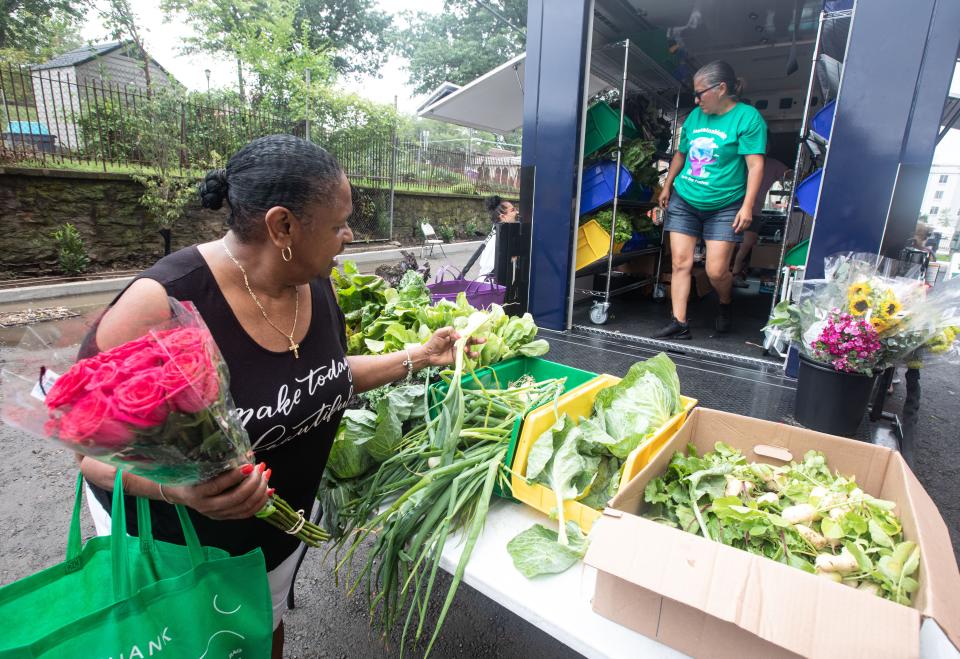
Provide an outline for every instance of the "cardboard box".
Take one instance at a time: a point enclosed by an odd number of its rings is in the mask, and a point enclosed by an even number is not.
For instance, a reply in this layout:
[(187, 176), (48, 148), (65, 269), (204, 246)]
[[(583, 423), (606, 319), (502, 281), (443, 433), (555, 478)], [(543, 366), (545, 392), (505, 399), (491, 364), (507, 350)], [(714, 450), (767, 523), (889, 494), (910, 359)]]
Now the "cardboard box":
[(775, 270), (779, 267), (782, 245), (778, 244), (758, 244), (751, 248), (749, 266), (750, 268)]
[[(919, 657), (921, 623), (932, 617), (954, 645), (960, 646), (960, 577), (947, 528), (936, 507), (899, 454), (891, 449), (770, 422), (697, 407), (670, 442), (614, 499), (594, 527), (585, 562), (598, 570), (593, 608), (603, 616), (695, 657), (825, 657), (836, 658)], [(716, 441), (723, 441), (741, 450), (748, 460), (780, 465), (785, 460), (800, 460), (808, 449), (823, 451), (832, 470), (855, 477), (861, 488), (874, 496), (896, 502), (905, 538), (919, 543), (922, 553), (913, 607), (907, 607), (768, 559), (639, 517), (646, 483), (663, 473), (674, 453), (692, 442), (701, 454), (712, 449)]]

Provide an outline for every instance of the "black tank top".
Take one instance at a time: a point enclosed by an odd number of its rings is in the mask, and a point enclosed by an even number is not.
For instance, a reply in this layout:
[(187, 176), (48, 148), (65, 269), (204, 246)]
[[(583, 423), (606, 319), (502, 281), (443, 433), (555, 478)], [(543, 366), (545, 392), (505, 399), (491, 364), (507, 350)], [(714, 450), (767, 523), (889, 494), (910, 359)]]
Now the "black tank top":
[[(157, 280), (172, 298), (193, 303), (208, 326), (230, 371), (230, 392), (253, 445), (257, 462), (265, 462), (272, 470), (270, 484), (295, 510), (302, 509), (309, 515), (340, 418), (352, 394), (352, 375), (345, 355), (346, 343), (344, 319), (328, 279), (316, 279), (310, 283), (312, 314), (309, 329), (300, 344), (298, 360), (290, 351), (274, 352), (261, 347), (247, 334), (234, 314), (196, 245), (169, 255), (136, 277)], [(258, 519), (215, 521), (189, 510), (202, 544), (220, 547), (237, 556), (260, 546), (265, 554), (267, 570), (273, 569), (294, 552), (299, 541)], [(175, 508), (159, 501), (151, 501), (154, 535), (161, 540), (184, 543)], [(136, 534), (136, 506), (133, 497), (125, 502), (129, 533)], [(98, 501), (110, 510), (110, 493), (91, 484)], [(87, 342), (95, 352), (95, 326)]]

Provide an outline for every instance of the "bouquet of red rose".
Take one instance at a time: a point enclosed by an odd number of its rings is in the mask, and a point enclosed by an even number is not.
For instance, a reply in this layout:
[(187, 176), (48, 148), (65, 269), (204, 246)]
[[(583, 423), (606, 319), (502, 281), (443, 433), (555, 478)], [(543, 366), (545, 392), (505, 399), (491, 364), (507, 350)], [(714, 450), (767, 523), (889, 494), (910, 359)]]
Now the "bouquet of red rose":
[[(39, 437), (56, 440), (72, 450), (165, 485), (191, 485), (247, 464), (252, 453), (249, 438), (237, 415), (230, 393), (228, 369), (204, 321), (191, 306), (171, 300), (172, 319), (132, 341), (74, 362), (76, 343), (63, 348), (64, 334), (48, 340), (32, 328), (3, 366), (3, 421)], [(329, 538), (325, 531), (303, 519), (303, 511), (295, 511), (275, 494), (257, 516), (313, 546)]]

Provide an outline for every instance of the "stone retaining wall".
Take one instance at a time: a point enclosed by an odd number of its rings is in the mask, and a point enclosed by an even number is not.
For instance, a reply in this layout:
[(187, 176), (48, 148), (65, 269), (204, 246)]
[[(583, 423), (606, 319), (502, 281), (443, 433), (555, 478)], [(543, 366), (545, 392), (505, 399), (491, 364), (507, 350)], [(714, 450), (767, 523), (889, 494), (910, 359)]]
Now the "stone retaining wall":
[[(0, 279), (58, 274), (55, 251), (50, 235), (58, 226), (69, 222), (76, 226), (82, 237), (94, 271), (145, 268), (163, 255), (163, 240), (138, 203), (143, 187), (126, 175), (118, 174), (0, 168)], [(486, 231), (489, 225), (482, 199), (476, 196), (397, 192), (394, 201), (394, 240), (406, 245), (420, 244), (419, 221), (427, 218), (440, 234), (448, 226), (457, 238), (474, 238), (474, 231)], [(172, 232), (174, 249), (215, 239), (224, 233), (226, 209), (217, 212), (201, 209), (198, 204), (191, 206)], [(389, 193), (369, 191), (378, 205), (388, 204)], [(377, 211), (386, 217), (386, 209)]]

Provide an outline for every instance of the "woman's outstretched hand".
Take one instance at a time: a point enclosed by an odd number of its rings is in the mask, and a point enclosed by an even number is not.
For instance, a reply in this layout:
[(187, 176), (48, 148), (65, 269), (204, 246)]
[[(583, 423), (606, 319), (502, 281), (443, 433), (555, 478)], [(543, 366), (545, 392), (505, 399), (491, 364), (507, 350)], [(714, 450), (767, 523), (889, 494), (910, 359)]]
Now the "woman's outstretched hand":
[[(422, 347), (429, 366), (447, 366), (456, 360), (455, 344), (461, 337), (451, 326), (437, 329), (430, 338)], [(485, 339), (470, 338), (465, 348), (465, 353), (472, 358), (477, 358), (480, 354), (472, 349), (476, 346), (483, 343)]]

